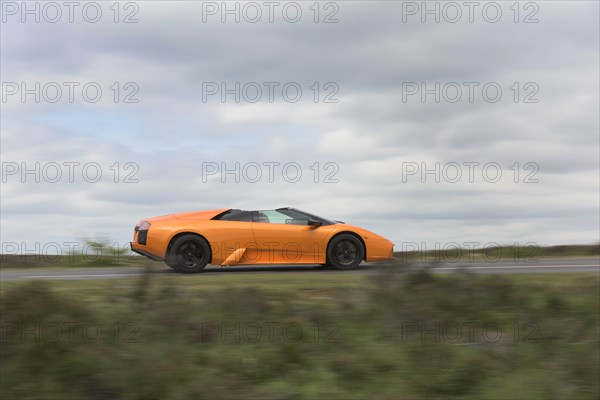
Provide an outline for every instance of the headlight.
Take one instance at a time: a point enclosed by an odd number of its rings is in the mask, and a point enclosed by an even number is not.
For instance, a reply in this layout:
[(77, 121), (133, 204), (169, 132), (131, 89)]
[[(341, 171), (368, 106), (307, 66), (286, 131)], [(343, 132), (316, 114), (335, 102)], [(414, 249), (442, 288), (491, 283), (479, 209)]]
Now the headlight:
[(135, 225), (134, 231), (147, 230), (149, 229), (151, 224), (148, 222), (144, 220), (143, 220), (139, 222)]

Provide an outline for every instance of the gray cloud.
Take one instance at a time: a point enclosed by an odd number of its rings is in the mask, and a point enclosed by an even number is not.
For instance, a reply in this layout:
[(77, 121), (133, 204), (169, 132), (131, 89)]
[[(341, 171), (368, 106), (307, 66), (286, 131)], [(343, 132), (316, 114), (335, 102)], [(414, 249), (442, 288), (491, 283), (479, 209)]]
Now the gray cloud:
[[(2, 241), (52, 241), (73, 238), (73, 232), (104, 233), (123, 243), (129, 238), (133, 224), (145, 216), (214, 207), (264, 208), (291, 205), (361, 225), (390, 237), (394, 242), (535, 241), (546, 243), (599, 241), (598, 191), (599, 123), (598, 3), (539, 2), (538, 24), (515, 24), (506, 5), (501, 22), (421, 23), (417, 16), (402, 23), (402, 2), (339, 2), (338, 24), (314, 24), (309, 13), (298, 23), (221, 24), (214, 18), (203, 24), (200, 4), (188, 3), (141, 2), (137, 24), (114, 24), (109, 17), (98, 23), (21, 23), (13, 18), (2, 24), (2, 82), (98, 82), (104, 90), (101, 101), (20, 102), (17, 96), (2, 103), (2, 162), (98, 162), (105, 174), (100, 182), (21, 183), (17, 176), (2, 183)], [(279, 175), (274, 183), (221, 182), (217, 179), (202, 181), (202, 163), (269, 162), (298, 162), (303, 168), (303, 181), (289, 184)], [(202, 81), (233, 84), (237, 82), (297, 82), (304, 91), (299, 103), (286, 103), (279, 94), (272, 104), (264, 96), (258, 103), (220, 103), (218, 96), (202, 102)], [(495, 162), (502, 166), (503, 179), (495, 184), (479, 178), (473, 183), (421, 182), (419, 175), (403, 182), (402, 171), (407, 162), (432, 167), (436, 163)], [(402, 89), (405, 82), (428, 84), (456, 82), (464, 88), (462, 101), (421, 101), (419, 94), (404, 99)], [(497, 104), (485, 100), (478, 89), (473, 103), (467, 100), (463, 82), (497, 83), (504, 91)], [(115, 162), (139, 164), (138, 184), (113, 183), (109, 167)], [(140, 87), (137, 104), (114, 103), (111, 83), (135, 82)], [(333, 81), (339, 86), (338, 103), (314, 103), (310, 86), (317, 81), (321, 86)], [(336, 162), (338, 183), (322, 183), (325, 171), (321, 169), (318, 184), (313, 181), (309, 167), (315, 163)], [(511, 168), (518, 161), (521, 181), (527, 173), (522, 166), (530, 161), (539, 166), (536, 184), (514, 183)], [(527, 81), (537, 84), (536, 103), (523, 103)], [(519, 82), (519, 102), (514, 101), (513, 83)]]

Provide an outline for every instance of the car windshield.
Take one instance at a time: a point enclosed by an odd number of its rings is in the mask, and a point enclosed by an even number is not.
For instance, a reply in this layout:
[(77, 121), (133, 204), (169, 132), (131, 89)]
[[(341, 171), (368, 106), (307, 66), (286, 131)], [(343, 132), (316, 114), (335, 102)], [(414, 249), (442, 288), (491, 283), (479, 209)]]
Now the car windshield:
[(323, 225), (332, 225), (338, 222), (314, 215), (294, 208), (285, 207), (272, 210), (248, 211), (236, 209), (227, 210), (223, 213), (218, 215), (213, 218), (215, 220), (244, 222), (264, 222), (278, 224), (284, 224), (307, 225), (309, 220), (314, 220), (318, 221)]
[(336, 222), (322, 217), (317, 216), (301, 210), (294, 208), (286, 207), (284, 208), (280, 208), (275, 210), (275, 211), (288, 216), (288, 218), (291, 218), (295, 220), (302, 220), (306, 221), (309, 219), (313, 219), (321, 222), (325, 225), (331, 225), (336, 224)]

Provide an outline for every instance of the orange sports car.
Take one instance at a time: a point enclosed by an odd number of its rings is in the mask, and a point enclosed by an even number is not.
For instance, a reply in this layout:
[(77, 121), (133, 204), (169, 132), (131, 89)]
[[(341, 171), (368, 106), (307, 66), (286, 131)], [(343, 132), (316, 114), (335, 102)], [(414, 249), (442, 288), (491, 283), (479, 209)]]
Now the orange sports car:
[(222, 209), (171, 214), (142, 220), (134, 227), (134, 238), (130, 245), (132, 251), (155, 260), (163, 261), (177, 271), (188, 273), (200, 272), (209, 264), (225, 266), (267, 264), (321, 264), (344, 270), (356, 268), (362, 261), (378, 261), (393, 258), (393, 243), (370, 231), (338, 221), (332, 221), (297, 209), (285, 207), (272, 210), (247, 211), (236, 209)]

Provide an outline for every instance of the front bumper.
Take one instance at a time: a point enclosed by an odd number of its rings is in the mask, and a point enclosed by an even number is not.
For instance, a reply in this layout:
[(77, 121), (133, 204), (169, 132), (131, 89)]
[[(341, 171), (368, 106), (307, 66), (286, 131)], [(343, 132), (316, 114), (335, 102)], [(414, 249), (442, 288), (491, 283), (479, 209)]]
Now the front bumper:
[(394, 258), (393, 251), (394, 244), (390, 241), (386, 239), (371, 239), (366, 241), (367, 249), (367, 262), (386, 261), (390, 260)]

